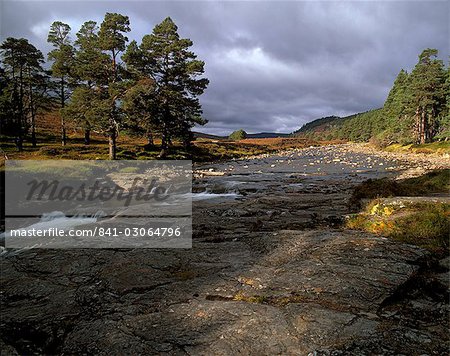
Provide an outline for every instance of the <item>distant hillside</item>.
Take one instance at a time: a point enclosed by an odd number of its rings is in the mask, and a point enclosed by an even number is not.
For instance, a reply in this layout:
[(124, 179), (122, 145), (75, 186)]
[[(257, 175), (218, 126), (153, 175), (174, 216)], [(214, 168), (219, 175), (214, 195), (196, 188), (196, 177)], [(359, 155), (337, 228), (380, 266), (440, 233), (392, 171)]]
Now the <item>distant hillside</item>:
[(197, 132), (193, 132), (194, 137), (197, 138), (202, 138), (216, 140), (224, 140), (228, 138), (224, 136), (219, 136), (205, 133)]
[(438, 50), (427, 48), (419, 56), (419, 60), (410, 74), (402, 69), (395, 80), (382, 108), (342, 118), (332, 116), (315, 120), (305, 125), (293, 134), (305, 138), (330, 140), (335, 139), (355, 141), (366, 141), (370, 140), (377, 145), (384, 146), (396, 143), (403, 144), (418, 143), (423, 144), (438, 140), (450, 140), (450, 66), (445, 66), (443, 61), (437, 58)]
[(290, 134), (281, 133), (265, 132), (261, 132), (263, 133), (247, 134), (247, 138), (276, 138), (280, 137), (281, 138), (285, 137), (289, 137), (292, 135)]
[(371, 138), (376, 136), (384, 129), (382, 109), (376, 109), (365, 112), (352, 115), (345, 117), (331, 116), (317, 119), (304, 125), (298, 130), (293, 133), (296, 137), (304, 137), (312, 139), (327, 140), (332, 140), (337, 139), (341, 140), (362, 141), (367, 141)]
[[(284, 133), (262, 132), (261, 133), (247, 134), (247, 138), (279, 138), (290, 137), (291, 135), (292, 134)], [(198, 132), (193, 132), (195, 138), (203, 138), (217, 140), (223, 140), (228, 139), (228, 136), (220, 136), (209, 134)]]
[(341, 119), (340, 117), (336, 116), (330, 116), (321, 118), (312, 121), (303, 125), (300, 129), (293, 132), (293, 135), (296, 136), (299, 134), (303, 133), (314, 132), (319, 132), (324, 131), (330, 128), (332, 125), (337, 124), (337, 121)]

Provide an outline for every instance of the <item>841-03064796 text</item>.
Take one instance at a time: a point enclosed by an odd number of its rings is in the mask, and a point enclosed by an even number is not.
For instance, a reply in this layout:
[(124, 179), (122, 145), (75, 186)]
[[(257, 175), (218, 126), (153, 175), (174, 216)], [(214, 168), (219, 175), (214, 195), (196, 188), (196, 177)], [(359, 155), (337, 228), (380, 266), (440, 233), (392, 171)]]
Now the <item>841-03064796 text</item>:
[(149, 227), (128, 227), (124, 228), (108, 227), (100, 227), (96, 226), (89, 229), (71, 229), (67, 230), (53, 227), (45, 229), (38, 229), (34, 228), (28, 229), (19, 229), (11, 230), (11, 236), (30, 237), (41, 237), (39, 236), (48, 237), (86, 237), (92, 236), (111, 237), (151, 237), (155, 238), (162, 237), (181, 237), (183, 233), (183, 229), (180, 227), (155, 227), (157, 228)]

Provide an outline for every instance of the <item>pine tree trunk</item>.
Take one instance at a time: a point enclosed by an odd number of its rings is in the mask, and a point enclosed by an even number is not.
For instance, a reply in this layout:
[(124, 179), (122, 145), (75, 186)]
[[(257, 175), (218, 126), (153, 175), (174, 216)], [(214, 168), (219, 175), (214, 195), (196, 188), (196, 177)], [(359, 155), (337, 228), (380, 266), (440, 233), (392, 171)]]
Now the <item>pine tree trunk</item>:
[(115, 129), (111, 129), (109, 136), (109, 159), (112, 160), (116, 160), (116, 134)]
[(37, 146), (37, 142), (36, 135), (34, 117), (32, 120), (31, 130), (32, 130), (31, 134), (31, 138), (32, 146), (35, 148)]
[[(62, 114), (61, 115), (61, 140), (62, 146), (65, 146), (67, 142), (66, 133), (65, 120)], [(64, 77), (61, 77), (61, 108), (64, 108), (65, 104), (65, 100), (64, 81)]]
[(151, 130), (147, 130), (147, 146), (150, 148), (154, 146), (154, 142), (153, 135)]
[(159, 156), (159, 158), (165, 158), (167, 153), (168, 143), (167, 135), (164, 128), (164, 130), (161, 134), (161, 141), (162, 139), (161, 146), (161, 150)]
[(115, 160), (116, 158), (116, 139), (118, 135), (118, 129), (115, 118), (116, 118), (116, 108), (114, 100), (111, 104), (112, 105), (110, 110), (109, 123), (109, 159), (111, 160)]
[(183, 146), (185, 150), (186, 151), (190, 151), (192, 146), (191, 147), (192, 134), (190, 130), (188, 132), (187, 131), (183, 137)]
[(113, 82), (116, 82), (117, 76), (117, 71), (116, 54), (114, 49), (111, 51), (112, 55), (112, 62), (113, 78)]
[(189, 139), (184, 139), (183, 142), (183, 146), (185, 151), (189, 151), (191, 148), (191, 143)]
[(161, 149), (160, 153), (158, 157), (161, 158), (165, 158), (167, 149), (167, 145), (166, 138), (164, 134), (162, 134), (162, 138)]
[(62, 146), (65, 146), (67, 143), (66, 133), (65, 122), (64, 118), (61, 115), (61, 142)]
[(90, 145), (90, 129), (85, 129), (84, 136), (84, 144), (86, 145)]
[(35, 115), (36, 117), (34, 106), (34, 100), (32, 86), (30, 82), (30, 89), (29, 87), (30, 93), (30, 104), (31, 124), (31, 138), (32, 146), (35, 147), (37, 146), (36, 134)]
[(20, 67), (19, 80), (19, 114), (17, 118), (18, 120), (17, 125), (18, 123), (18, 129), (17, 136), (15, 140), (16, 146), (19, 152), (23, 151), (23, 126), (22, 128), (24, 118), (23, 103), (23, 96), (24, 98), (23, 89), (23, 69), (24, 68)]
[(415, 142), (418, 143), (420, 142), (421, 132), (421, 120), (420, 111), (420, 107), (418, 107), (416, 108), (415, 117), (414, 134), (415, 138)]
[(421, 124), (420, 133), (421, 131), (420, 140), (420, 144), (425, 144), (426, 142), (426, 133), (427, 129), (426, 120), (426, 115), (425, 110), (422, 110), (421, 117)]
[(428, 121), (427, 140), (428, 142), (432, 142), (434, 137), (436, 134), (436, 128), (435, 124), (436, 116), (436, 111), (434, 107), (434, 105), (431, 109), (431, 116)]
[(158, 156), (158, 158), (165, 158), (167, 154), (167, 153), (166, 149), (162, 148)]
[(15, 143), (17, 148), (19, 152), (22, 152), (23, 150), (23, 138), (20, 136), (19, 136), (15, 138)]

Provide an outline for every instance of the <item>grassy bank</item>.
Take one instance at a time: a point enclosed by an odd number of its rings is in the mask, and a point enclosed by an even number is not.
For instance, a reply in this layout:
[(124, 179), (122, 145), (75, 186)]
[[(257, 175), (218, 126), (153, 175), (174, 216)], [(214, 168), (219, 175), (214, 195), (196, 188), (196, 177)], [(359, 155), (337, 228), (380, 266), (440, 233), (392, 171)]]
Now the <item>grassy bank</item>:
[(386, 147), (384, 150), (395, 153), (403, 153), (426, 154), (450, 154), (450, 141), (442, 141), (440, 142), (436, 142), (418, 145), (411, 144), (407, 145), (394, 144)]
[[(276, 152), (282, 150), (307, 147), (312, 145), (327, 144), (331, 142), (320, 142), (297, 138), (274, 138), (269, 139), (252, 139), (237, 141), (198, 139), (193, 142), (191, 151), (186, 151), (179, 142), (175, 142), (168, 152), (167, 159), (191, 159), (196, 162), (209, 162)], [(94, 136), (90, 145), (83, 145), (82, 137), (73, 135), (69, 139), (69, 143), (65, 146), (61, 146), (56, 137), (40, 136), (36, 148), (26, 141), (22, 152), (18, 152), (11, 138), (4, 137), (0, 139), (0, 148), (9, 159), (32, 159), (36, 160), (55, 159), (72, 159), (103, 160), (108, 159), (108, 144), (103, 136)], [(146, 160), (157, 159), (160, 152), (160, 141), (156, 139), (154, 147), (148, 147), (143, 139), (130, 137), (125, 135), (118, 138), (117, 153), (117, 159), (138, 160)]]
[[(356, 187), (350, 202), (353, 206), (361, 208), (365, 200), (370, 200), (360, 212), (349, 216), (346, 222), (347, 228), (371, 232), (407, 243), (414, 244), (427, 249), (439, 255), (449, 255), (450, 215), (450, 203), (445, 198), (440, 202), (438, 198), (426, 197), (428, 195), (438, 193), (450, 193), (450, 169), (427, 173), (420, 177), (408, 179), (399, 182), (386, 179), (369, 180)], [(409, 199), (404, 197), (420, 197)]]
[(450, 213), (450, 204), (443, 202), (409, 202), (401, 199), (390, 201), (386, 201), (382, 199), (378, 199), (371, 202), (361, 213), (349, 216), (346, 222), (347, 228), (371, 232), (407, 243), (414, 244), (427, 249), (440, 255), (448, 255), (449, 251)]
[(450, 191), (450, 169), (432, 171), (419, 177), (407, 179), (402, 181), (395, 181), (387, 178), (372, 180), (367, 180), (355, 188), (349, 202), (350, 206), (354, 209), (360, 209), (362, 206), (362, 201), (366, 199), (374, 199), (383, 197), (406, 196), (416, 196), (427, 195), (440, 192), (449, 193)]

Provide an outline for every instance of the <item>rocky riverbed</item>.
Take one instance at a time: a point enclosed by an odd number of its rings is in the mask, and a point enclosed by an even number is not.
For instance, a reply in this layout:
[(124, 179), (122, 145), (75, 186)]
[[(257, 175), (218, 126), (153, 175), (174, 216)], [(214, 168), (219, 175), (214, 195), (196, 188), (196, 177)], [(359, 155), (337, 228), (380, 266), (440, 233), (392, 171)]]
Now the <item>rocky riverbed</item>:
[(415, 160), (368, 151), (360, 146), (341, 145), (318, 147), (201, 166), (193, 185), (193, 248), (180, 250), (33, 250), (1, 256), (1, 354), (89, 354), (112, 355), (135, 354), (206, 355), (286, 355), (447, 354), (450, 345), (448, 335), (449, 259), (435, 260), (424, 250), (365, 233), (341, 229), (342, 217), (349, 212), (348, 199), (355, 185), (369, 178), (396, 177), (424, 168), (429, 169), (449, 166), (448, 160), (424, 158)]

